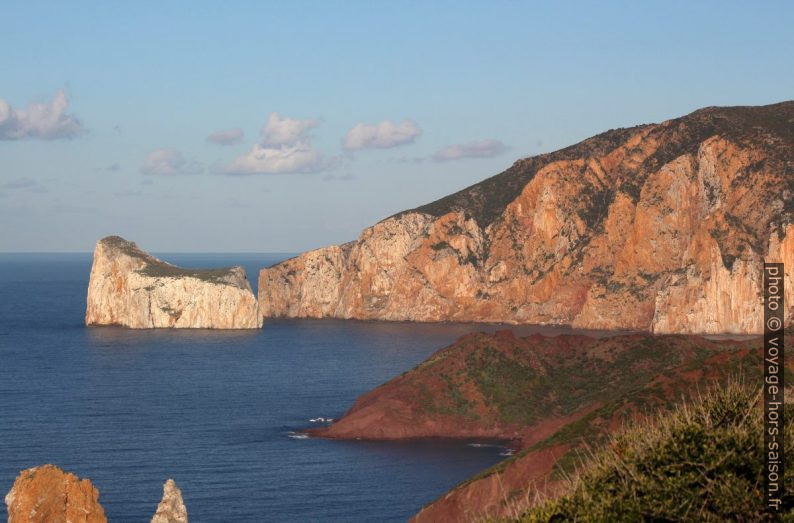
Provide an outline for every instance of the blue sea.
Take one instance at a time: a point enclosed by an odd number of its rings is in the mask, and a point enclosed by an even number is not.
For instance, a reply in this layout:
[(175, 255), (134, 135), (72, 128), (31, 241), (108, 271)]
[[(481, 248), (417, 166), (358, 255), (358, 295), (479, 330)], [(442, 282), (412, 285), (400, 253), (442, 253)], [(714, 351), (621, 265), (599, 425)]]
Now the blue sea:
[[(493, 326), (450, 324), (437, 325), (325, 320), (270, 320), (258, 331), (150, 330), (84, 326), (85, 298), (91, 262), (90, 254), (0, 254), (0, 498), (10, 489), (19, 470), (48, 462), (92, 480), (100, 492), (100, 500), (110, 521), (149, 521), (160, 499), (164, 480), (173, 477), (181, 489), (192, 522), (332, 521), (403, 521), (459, 482), (502, 459), (503, 449), (458, 441), (392, 442), (336, 441), (304, 438), (301, 431), (314, 425), (310, 418), (338, 418), (352, 405), (357, 396), (408, 369), (468, 331), (497, 329)], [(157, 254), (162, 259), (187, 267), (244, 265), (255, 289), (257, 271), (288, 256), (272, 254)]]

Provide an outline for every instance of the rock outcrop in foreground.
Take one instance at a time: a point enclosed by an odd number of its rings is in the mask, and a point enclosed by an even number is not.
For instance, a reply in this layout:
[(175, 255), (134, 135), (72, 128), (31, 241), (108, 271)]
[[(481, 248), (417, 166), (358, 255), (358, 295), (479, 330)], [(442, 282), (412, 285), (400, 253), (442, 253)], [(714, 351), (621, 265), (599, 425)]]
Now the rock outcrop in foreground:
[(8, 523), (48, 523), (59, 522), (82, 523), (103, 523), (107, 521), (102, 507), (99, 502), (99, 492), (88, 479), (80, 479), (74, 475), (50, 464), (23, 470), (19, 475), (5, 498), (8, 511)]
[[(647, 330), (660, 333), (757, 333), (762, 331), (761, 277), (763, 260), (786, 263), (786, 288), (794, 287), (794, 101), (760, 107), (707, 108), (664, 123), (612, 130), (556, 152), (519, 160), (507, 171), (433, 203), (388, 218), (365, 230), (355, 242), (311, 251), (261, 271), (259, 282), (260, 311), (263, 317), (318, 317), (426, 321), (464, 321), (569, 324), (583, 328)], [(787, 324), (794, 316), (794, 293), (788, 292), (785, 314)]]
[(118, 325), (134, 328), (201, 328), (224, 329), (253, 329), (262, 327), (262, 320), (257, 311), (257, 302), (242, 266), (223, 269), (183, 269), (164, 262), (139, 249), (136, 244), (117, 236), (109, 236), (99, 241), (95, 249), (87, 296), (86, 325)]
[(180, 490), (172, 479), (168, 479), (164, 485), (163, 490), (163, 496), (161, 501), (158, 505), (156, 512), (150, 523), (188, 523), (187, 511), (182, 498), (182, 494)]
[[(94, 487), (89, 479), (80, 479), (75, 475), (64, 471), (55, 465), (48, 464), (23, 470), (16, 479), (12, 488), (5, 497), (9, 523), (107, 523), (103, 508), (99, 502), (99, 491)], [(163, 496), (151, 521), (153, 523), (188, 523), (187, 511), (183, 501), (181, 492), (172, 479), (168, 479), (163, 488)]]
[[(414, 516), (416, 522), (479, 521), (509, 517), (517, 505), (526, 506), (539, 497), (554, 495), (564, 484), (564, 478), (574, 474), (583, 448), (594, 448), (627, 422), (663, 410), (712, 386), (742, 375), (747, 384), (762, 383), (763, 355), (761, 339), (742, 341), (712, 340), (697, 336), (633, 334), (598, 338), (566, 335), (551, 337), (536, 335), (520, 338), (505, 330), (495, 334), (470, 334), (436, 353), (410, 371), (361, 396), (347, 414), (328, 427), (308, 430), (315, 436), (344, 439), (398, 439), (443, 437), (509, 440), (517, 454), (454, 488)], [(787, 352), (793, 348), (794, 328), (786, 331)], [(794, 363), (788, 358), (787, 373), (794, 369)]]

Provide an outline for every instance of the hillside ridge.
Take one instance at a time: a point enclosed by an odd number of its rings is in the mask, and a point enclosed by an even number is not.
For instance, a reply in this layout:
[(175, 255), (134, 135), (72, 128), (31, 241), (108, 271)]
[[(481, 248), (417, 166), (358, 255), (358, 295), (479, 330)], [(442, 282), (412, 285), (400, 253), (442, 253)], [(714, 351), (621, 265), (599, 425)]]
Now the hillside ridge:
[[(761, 278), (764, 262), (784, 262), (786, 284), (794, 289), (794, 101), (758, 107), (708, 107), (665, 122), (608, 131), (558, 151), (522, 159), (502, 173), (436, 201), (397, 214), (368, 227), (352, 242), (315, 249), (261, 271), (259, 280), (260, 314), (264, 317), (370, 319), (396, 321), (452, 321), (524, 324), (563, 324), (586, 329), (643, 330), (658, 333), (759, 333), (763, 322)], [(794, 295), (788, 295), (784, 314), (786, 325), (794, 319)]]
[(630, 136), (644, 130), (654, 129), (661, 132), (684, 128), (689, 133), (679, 149), (669, 148), (648, 162), (650, 168), (666, 163), (679, 155), (696, 152), (686, 148), (685, 143), (699, 143), (711, 136), (719, 134), (731, 139), (746, 139), (753, 128), (760, 127), (786, 143), (790, 151), (794, 149), (794, 100), (761, 106), (712, 106), (698, 109), (684, 116), (667, 120), (657, 124), (642, 124), (631, 127), (611, 129), (577, 143), (552, 152), (539, 154), (516, 160), (512, 166), (506, 170), (454, 193), (423, 205), (397, 213), (383, 220), (414, 212), (424, 213), (433, 216), (440, 216), (452, 211), (462, 211), (476, 220), (482, 228), (489, 225), (500, 215), (506, 206), (518, 196), (521, 190), (538, 171), (550, 163), (582, 157), (598, 157), (606, 154), (624, 142)]

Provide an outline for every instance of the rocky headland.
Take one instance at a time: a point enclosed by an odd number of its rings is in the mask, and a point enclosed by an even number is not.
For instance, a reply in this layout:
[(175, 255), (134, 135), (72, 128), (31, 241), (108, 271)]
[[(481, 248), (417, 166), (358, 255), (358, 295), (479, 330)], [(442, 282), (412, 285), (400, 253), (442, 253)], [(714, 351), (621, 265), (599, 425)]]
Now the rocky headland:
[[(496, 322), (573, 325), (584, 328), (645, 330), (660, 333), (759, 333), (762, 325), (761, 270), (764, 260), (786, 263), (786, 288), (794, 287), (794, 101), (760, 107), (709, 107), (663, 123), (611, 130), (559, 151), (519, 160), (505, 172), (432, 203), (394, 215), (364, 230), (356, 241), (314, 250), (260, 271), (259, 304), (262, 317), (324, 317), (387, 320)], [(794, 294), (788, 292), (785, 313), (787, 324), (794, 315)]]
[[(509, 330), (493, 334), (470, 334), (436, 353), (410, 371), (361, 396), (344, 416), (328, 427), (309, 430), (313, 436), (344, 439), (401, 439), (435, 437), (503, 440), (514, 448), (517, 454), (455, 488), (416, 514), (414, 521), (473, 521), (510, 516), (517, 502), (555, 494), (575, 470), (584, 448), (593, 448), (627, 423), (673, 407), (676, 403), (712, 386), (740, 376), (748, 383), (761, 383), (763, 366), (761, 340), (715, 340), (692, 335), (627, 334), (598, 338), (576, 335), (515, 337)], [(792, 349), (794, 331), (789, 327), (787, 350)], [(789, 363), (786, 372), (790, 375), (794, 365)]]
[(164, 262), (139, 249), (136, 244), (117, 236), (109, 236), (99, 241), (95, 248), (88, 289), (85, 325), (118, 325), (134, 328), (200, 328), (223, 329), (255, 329), (262, 327), (262, 320), (257, 311), (257, 302), (242, 266), (223, 269), (184, 269)]

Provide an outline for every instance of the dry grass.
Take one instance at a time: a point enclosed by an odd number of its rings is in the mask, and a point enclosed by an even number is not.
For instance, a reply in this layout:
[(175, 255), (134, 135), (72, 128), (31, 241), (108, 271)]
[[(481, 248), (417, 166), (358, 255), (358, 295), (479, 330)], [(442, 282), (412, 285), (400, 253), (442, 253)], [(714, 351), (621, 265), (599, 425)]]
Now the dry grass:
[[(691, 402), (683, 404), (670, 413), (638, 423), (610, 439), (602, 449), (585, 454), (579, 473), (567, 479), (565, 494), (555, 499), (537, 500), (527, 493), (524, 506), (535, 505), (523, 513), (517, 507), (513, 515), (523, 523), (546, 521), (772, 521), (772, 517), (764, 511), (762, 466), (764, 458), (761, 392), (735, 380), (725, 387), (714, 387)], [(794, 521), (794, 470), (790, 465), (785, 472), (782, 521)], [(794, 406), (787, 406), (785, 413), (785, 455), (794, 456)], [(794, 398), (794, 389), (788, 389), (786, 395)]]

